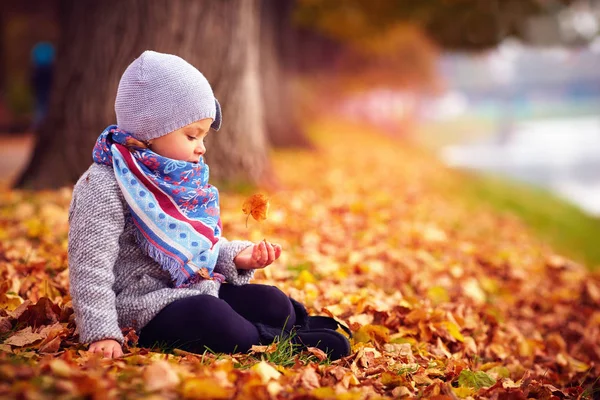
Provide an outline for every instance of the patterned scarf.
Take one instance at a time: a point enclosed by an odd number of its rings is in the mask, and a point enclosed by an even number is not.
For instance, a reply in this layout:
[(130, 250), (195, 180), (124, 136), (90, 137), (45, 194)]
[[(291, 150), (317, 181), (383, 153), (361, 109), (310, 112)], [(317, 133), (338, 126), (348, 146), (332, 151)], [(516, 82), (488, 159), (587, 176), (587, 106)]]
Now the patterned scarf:
[(219, 252), (219, 240), (222, 230), (220, 215), (218, 189), (208, 184), (209, 169), (202, 158), (196, 163), (176, 160), (160, 156), (147, 148), (145, 144), (137, 140), (130, 134), (112, 125), (105, 129), (99, 137), (93, 151), (93, 159), (95, 163), (112, 166), (118, 183), (131, 212), (134, 224), (137, 228), (136, 238), (143, 251), (170, 273), (175, 287), (187, 287), (203, 279), (225, 280), (223, 276), (213, 272)]

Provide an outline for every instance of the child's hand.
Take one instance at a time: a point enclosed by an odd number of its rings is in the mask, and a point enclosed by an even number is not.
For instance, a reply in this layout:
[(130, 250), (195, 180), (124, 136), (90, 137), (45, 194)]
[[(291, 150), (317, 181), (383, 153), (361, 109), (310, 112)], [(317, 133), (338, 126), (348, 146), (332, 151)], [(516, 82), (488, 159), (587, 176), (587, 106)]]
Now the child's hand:
[(269, 265), (281, 255), (281, 246), (277, 244), (272, 244), (262, 240), (261, 242), (247, 248), (238, 253), (234, 259), (234, 262), (238, 269), (242, 269), (246, 270), (263, 268)]
[(88, 351), (95, 353), (102, 353), (104, 357), (109, 358), (117, 358), (123, 356), (121, 345), (116, 340), (110, 339), (105, 340), (101, 340), (90, 344)]

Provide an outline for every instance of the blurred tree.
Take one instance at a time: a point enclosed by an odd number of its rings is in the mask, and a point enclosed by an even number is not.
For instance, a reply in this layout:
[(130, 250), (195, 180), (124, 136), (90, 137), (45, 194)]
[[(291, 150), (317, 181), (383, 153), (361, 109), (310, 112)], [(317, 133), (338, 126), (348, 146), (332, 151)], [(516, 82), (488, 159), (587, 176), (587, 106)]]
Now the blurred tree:
[[(418, 25), (440, 46), (447, 49), (468, 50), (482, 50), (496, 45), (505, 37), (509, 35), (524, 38), (526, 29), (526, 22), (530, 17), (545, 12), (548, 3), (558, 3), (554, 0), (424, 0), (419, 1), (403, 0), (299, 0), (296, 17), (302, 25), (310, 26), (334, 38), (348, 42), (361, 41), (378, 35), (400, 22)], [(563, 6), (570, 1), (562, 1)]]
[(115, 122), (114, 100), (120, 76), (130, 62), (146, 49), (177, 54), (196, 66), (206, 75), (223, 107), (223, 130), (209, 136), (207, 157), (213, 177), (220, 180), (241, 180), (255, 182), (270, 177), (260, 89), (259, 62), (259, 24), (260, 10), (257, 0), (223, 0), (205, 1), (183, 0), (108, 0), (99, 2), (92, 0), (60, 0), (62, 35), (57, 54), (56, 77), (48, 117), (37, 134), (38, 138), (32, 159), (17, 183), (18, 187), (45, 188), (72, 184), (91, 163), (91, 151), (95, 140), (104, 127)]
[(293, 71), (295, 62), (295, 40), (292, 25), (292, 14), (295, 4), (295, 0), (261, 0), (260, 55), (261, 86), (265, 116), (265, 127), (268, 139), (273, 146), (282, 147), (310, 147), (310, 143), (306, 137), (301, 131), (296, 119), (297, 115), (294, 111), (293, 105), (290, 75)]

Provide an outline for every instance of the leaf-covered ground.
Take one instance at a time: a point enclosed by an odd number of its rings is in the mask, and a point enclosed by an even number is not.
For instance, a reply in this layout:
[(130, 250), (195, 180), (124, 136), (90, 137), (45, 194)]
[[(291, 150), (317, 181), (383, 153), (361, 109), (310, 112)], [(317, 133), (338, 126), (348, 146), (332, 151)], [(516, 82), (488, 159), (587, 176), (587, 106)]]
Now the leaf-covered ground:
[(353, 329), (352, 355), (331, 364), (317, 351), (292, 357), (286, 344), (259, 348), (249, 355), (192, 354), (181, 351), (162, 353), (136, 347), (135, 331), (125, 330), (129, 341), (123, 359), (110, 360), (86, 353), (86, 346), (78, 344), (68, 290), (67, 247), (67, 210), (71, 190), (39, 193), (1, 192), (0, 234), (0, 398), (217, 398), (264, 399), (268, 398), (371, 399), (384, 397), (461, 398), (594, 398), (600, 388), (600, 277), (544, 246), (515, 218), (461, 201), (461, 180), (417, 148), (340, 124), (320, 123), (312, 128), (318, 150), (311, 152), (280, 152), (274, 155), (274, 165), (283, 187), (271, 193), (270, 217), (262, 223), (247, 220), (240, 208), (247, 194), (222, 194), (223, 227), (227, 237), (280, 242), (285, 250), (280, 260), (258, 274), (257, 282), (274, 284), (309, 307), (310, 313), (335, 316)]

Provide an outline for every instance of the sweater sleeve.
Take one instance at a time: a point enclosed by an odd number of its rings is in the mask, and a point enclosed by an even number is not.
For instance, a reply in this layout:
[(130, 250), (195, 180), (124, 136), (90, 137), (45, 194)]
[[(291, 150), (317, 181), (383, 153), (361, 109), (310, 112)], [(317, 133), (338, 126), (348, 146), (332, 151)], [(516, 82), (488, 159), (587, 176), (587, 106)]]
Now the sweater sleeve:
[(69, 213), (69, 237), (68, 252), (70, 292), (81, 343), (91, 343), (105, 339), (113, 339), (123, 344), (124, 338), (118, 323), (116, 307), (116, 295), (113, 289), (115, 278), (113, 268), (119, 252), (119, 238), (124, 228), (125, 219), (124, 206), (119, 196), (119, 188), (110, 167), (94, 165), (82, 176), (75, 186)]
[(219, 254), (215, 267), (215, 271), (225, 276), (228, 282), (238, 286), (246, 284), (253, 278), (255, 270), (238, 270), (233, 261), (235, 257), (239, 252), (253, 244), (251, 241), (229, 241), (222, 237), (220, 245)]

